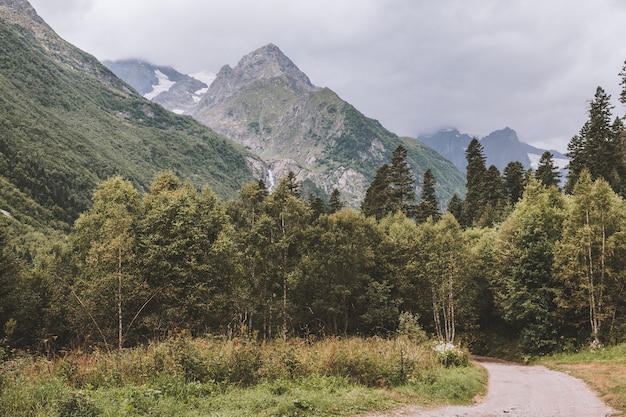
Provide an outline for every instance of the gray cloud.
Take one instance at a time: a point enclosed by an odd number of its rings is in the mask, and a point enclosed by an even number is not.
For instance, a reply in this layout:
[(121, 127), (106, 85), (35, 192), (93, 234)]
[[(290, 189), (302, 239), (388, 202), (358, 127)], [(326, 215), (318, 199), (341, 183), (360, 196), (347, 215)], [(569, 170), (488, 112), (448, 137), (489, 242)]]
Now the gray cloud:
[[(285, 0), (235, 0), (223, 1), (185, 0), (30, 0), (42, 17), (63, 37), (101, 59), (137, 57), (191, 72), (205, 69), (217, 72), (223, 64), (234, 65), (245, 54), (269, 42), (277, 44), (317, 85), (329, 87), (366, 114), (398, 134), (415, 136), (446, 126), (454, 126), (465, 132), (480, 135), (508, 126), (517, 130), (522, 140), (543, 146), (564, 150), (569, 139), (576, 134), (586, 119), (586, 105), (600, 84), (615, 98), (619, 93), (617, 74), (626, 58), (626, 3), (618, 0), (525, 0), (502, 1), (496, 0), (319, 0), (312, 2)], [(624, 114), (624, 107), (618, 106), (615, 114)]]

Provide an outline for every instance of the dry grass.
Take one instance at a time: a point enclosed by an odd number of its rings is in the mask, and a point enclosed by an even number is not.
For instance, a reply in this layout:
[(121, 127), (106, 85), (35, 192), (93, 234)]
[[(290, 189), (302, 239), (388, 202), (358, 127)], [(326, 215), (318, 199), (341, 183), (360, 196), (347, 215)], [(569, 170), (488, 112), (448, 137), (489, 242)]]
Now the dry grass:
[(353, 415), (374, 410), (388, 410), (412, 404), (431, 404), (468, 403), (478, 393), (484, 391), (485, 379), (475, 367), (444, 367), (437, 358), (431, 346), (413, 342), (407, 338), (385, 339), (338, 338), (316, 341), (297, 340), (260, 343), (245, 339), (200, 338), (180, 337), (162, 342), (114, 353), (96, 352), (74, 352), (54, 361), (28, 356), (0, 363), (0, 415), (27, 416), (70, 415), (76, 417), (92, 417), (100, 415), (177, 415), (193, 417), (211, 415), (230, 417), (245, 415), (326, 416)]
[(565, 372), (583, 380), (593, 389), (597, 392), (601, 399), (623, 415), (626, 415), (626, 345), (610, 347), (594, 352), (587, 350), (574, 354), (559, 354), (545, 359), (541, 362), (550, 368)]

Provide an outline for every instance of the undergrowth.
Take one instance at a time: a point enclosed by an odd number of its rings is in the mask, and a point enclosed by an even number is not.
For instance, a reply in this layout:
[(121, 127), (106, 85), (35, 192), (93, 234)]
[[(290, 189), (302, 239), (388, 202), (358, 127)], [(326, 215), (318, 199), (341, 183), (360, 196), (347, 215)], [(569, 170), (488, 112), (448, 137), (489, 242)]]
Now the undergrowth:
[(80, 417), (103, 416), (239, 416), (244, 415), (267, 416), (306, 416), (351, 415), (372, 410), (395, 408), (408, 403), (467, 403), (485, 384), (484, 376), (473, 366), (445, 367), (438, 359), (431, 345), (416, 343), (405, 337), (388, 340), (379, 338), (363, 339), (355, 338), (322, 340), (312, 343), (303, 340), (281, 341), (262, 343), (244, 339), (231, 340), (181, 337), (115, 353), (76, 351), (53, 361), (40, 357), (21, 356), (2, 363), (0, 374), (0, 416), (68, 416)]

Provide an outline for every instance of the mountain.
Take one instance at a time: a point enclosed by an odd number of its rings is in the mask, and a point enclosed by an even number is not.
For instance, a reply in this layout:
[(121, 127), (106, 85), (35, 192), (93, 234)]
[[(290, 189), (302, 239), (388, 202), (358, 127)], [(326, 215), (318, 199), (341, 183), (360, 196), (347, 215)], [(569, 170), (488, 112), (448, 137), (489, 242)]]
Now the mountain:
[(209, 185), (222, 197), (233, 197), (242, 184), (253, 179), (253, 166), (258, 165), (258, 157), (189, 117), (176, 115), (144, 98), (93, 57), (61, 39), (38, 15), (26, 0), (0, 0), (0, 208), (3, 218), (38, 227), (66, 228), (80, 213), (89, 207), (94, 186), (107, 177), (120, 175), (130, 180), (140, 189), (147, 189), (156, 172), (169, 169), (198, 186)]
[[(541, 156), (546, 150), (535, 147), (520, 141), (515, 130), (507, 127), (493, 132), (479, 140), (483, 147), (487, 166), (494, 165), (502, 172), (509, 162), (518, 161), (527, 169), (536, 169)], [(454, 163), (459, 170), (465, 172), (467, 163), (465, 155), (465, 150), (472, 139), (468, 134), (461, 134), (457, 129), (447, 128), (430, 135), (420, 135), (417, 139), (426, 145), (432, 148)], [(563, 172), (568, 162), (568, 158), (558, 151), (550, 150), (553, 155), (553, 161)]]
[(153, 101), (178, 114), (184, 114), (190, 112), (197, 104), (208, 89), (209, 84), (215, 79), (215, 74), (209, 73), (202, 73), (190, 75), (181, 73), (171, 67), (154, 65), (144, 61), (132, 59), (134, 60), (104, 61), (102, 63), (119, 77), (124, 80), (139, 92), (143, 97)]
[[(224, 65), (194, 108), (185, 112), (218, 132), (233, 139), (261, 156), (265, 162), (266, 180), (270, 184), (292, 170), (303, 184), (304, 192), (314, 191), (328, 195), (337, 187), (350, 206), (358, 207), (377, 169), (384, 163), (389, 162), (392, 153), (399, 144), (407, 144), (409, 162), (414, 170), (417, 184), (421, 185), (422, 175), (427, 168), (431, 169), (437, 181), (437, 191), (441, 202), (446, 204), (454, 193), (464, 194), (464, 176), (448, 161), (426, 147), (404, 139), (387, 130), (377, 121), (365, 116), (330, 89), (313, 85), (309, 79), (276, 45), (268, 44), (244, 56), (235, 67)], [(139, 84), (126, 77), (125, 79), (137, 88)], [(123, 79), (124, 74), (117, 72)]]

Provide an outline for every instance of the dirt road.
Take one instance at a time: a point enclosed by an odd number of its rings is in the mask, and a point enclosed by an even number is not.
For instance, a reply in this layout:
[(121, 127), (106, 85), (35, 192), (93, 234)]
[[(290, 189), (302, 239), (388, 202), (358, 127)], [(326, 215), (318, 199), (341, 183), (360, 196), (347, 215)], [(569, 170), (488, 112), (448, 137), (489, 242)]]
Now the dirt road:
[(603, 403), (591, 389), (580, 380), (563, 373), (549, 370), (541, 366), (527, 366), (490, 362), (481, 362), (489, 373), (488, 394), (478, 405), (464, 407), (449, 407), (432, 410), (409, 408), (385, 415), (391, 417), (491, 417), (497, 416), (552, 417), (599, 417), (620, 415)]

